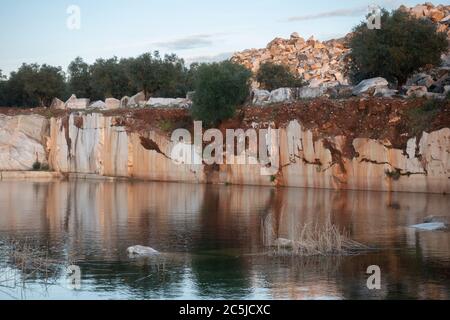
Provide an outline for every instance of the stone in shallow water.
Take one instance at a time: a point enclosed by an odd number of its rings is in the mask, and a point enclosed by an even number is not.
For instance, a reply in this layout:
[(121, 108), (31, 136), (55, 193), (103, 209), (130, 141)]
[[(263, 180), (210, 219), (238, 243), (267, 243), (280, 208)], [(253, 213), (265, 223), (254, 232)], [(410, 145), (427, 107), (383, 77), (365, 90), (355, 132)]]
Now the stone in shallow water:
[(433, 222), (431, 223), (427, 223), (419, 224), (411, 226), (411, 228), (414, 228), (419, 230), (428, 231), (432, 231), (447, 230), (447, 228), (446, 224), (439, 222)]
[(152, 248), (138, 245), (136, 246), (128, 247), (127, 252), (129, 255), (130, 256), (143, 256), (143, 257), (147, 256), (151, 256), (160, 255), (158, 254), (160, 253)]
[(283, 238), (279, 238), (274, 241), (274, 245), (281, 248), (292, 248), (294, 245), (294, 241), (287, 239)]

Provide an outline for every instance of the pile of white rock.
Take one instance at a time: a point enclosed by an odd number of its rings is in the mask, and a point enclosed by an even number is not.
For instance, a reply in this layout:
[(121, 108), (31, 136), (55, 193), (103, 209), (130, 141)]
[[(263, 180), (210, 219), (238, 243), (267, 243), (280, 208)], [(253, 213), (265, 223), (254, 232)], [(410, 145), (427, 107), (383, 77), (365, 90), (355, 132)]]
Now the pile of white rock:
[(123, 108), (149, 107), (154, 108), (190, 108), (192, 104), (191, 100), (187, 98), (155, 98), (151, 97), (148, 101), (145, 96), (144, 92), (140, 92), (132, 97), (123, 97), (120, 102), (120, 107)]
[(74, 110), (111, 110), (123, 108), (190, 108), (192, 101), (187, 98), (155, 98), (145, 99), (145, 95), (142, 91), (131, 97), (124, 97), (120, 100), (113, 98), (108, 98), (104, 101), (101, 100), (92, 102), (88, 99), (84, 98), (77, 98), (74, 94), (65, 102), (64, 102), (57, 98), (54, 99), (51, 106), (52, 109), (67, 110), (65, 109)]
[[(293, 74), (297, 75), (316, 86), (329, 82), (337, 82), (342, 85), (348, 84), (348, 79), (346, 75), (346, 60), (349, 50), (345, 45), (345, 39), (332, 40), (325, 42), (318, 41), (312, 37), (306, 40), (297, 33), (293, 33), (289, 39), (276, 38), (268, 44), (266, 48), (260, 49), (252, 49), (241, 52), (235, 53), (231, 60), (244, 66), (256, 74), (262, 64), (269, 62), (287, 66)], [(256, 81), (252, 87), (258, 87)]]

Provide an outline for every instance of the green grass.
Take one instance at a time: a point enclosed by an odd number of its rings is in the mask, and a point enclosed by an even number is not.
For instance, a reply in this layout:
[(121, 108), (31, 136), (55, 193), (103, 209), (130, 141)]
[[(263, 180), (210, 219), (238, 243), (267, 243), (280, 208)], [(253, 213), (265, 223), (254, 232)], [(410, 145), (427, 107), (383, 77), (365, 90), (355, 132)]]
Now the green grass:
[(441, 111), (445, 105), (445, 101), (433, 99), (434, 100), (429, 100), (419, 107), (413, 108), (408, 111), (407, 115), (410, 121), (410, 127), (414, 135), (420, 135), (429, 128), (430, 125)]
[(173, 130), (174, 124), (169, 120), (161, 120), (159, 124), (160, 129), (166, 132)]

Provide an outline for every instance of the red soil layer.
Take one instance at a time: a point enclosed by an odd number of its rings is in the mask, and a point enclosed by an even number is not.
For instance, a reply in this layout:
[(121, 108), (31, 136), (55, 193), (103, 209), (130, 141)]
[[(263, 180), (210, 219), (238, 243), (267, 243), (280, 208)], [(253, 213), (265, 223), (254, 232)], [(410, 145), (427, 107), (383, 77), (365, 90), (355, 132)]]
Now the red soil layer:
[[(319, 99), (300, 101), (263, 107), (246, 106), (238, 110), (234, 118), (223, 122), (219, 127), (223, 132), (227, 129), (250, 128), (254, 121), (263, 127), (267, 127), (270, 123), (274, 123), (277, 128), (284, 127), (292, 120), (297, 120), (306, 128), (312, 130), (315, 139), (342, 135), (347, 137), (347, 141), (351, 144), (354, 138), (367, 138), (391, 141), (392, 147), (404, 149), (409, 138), (422, 133), (417, 131), (417, 121), (422, 122), (420, 129), (429, 132), (442, 129), (450, 126), (450, 100), (439, 102), (439, 110), (426, 119), (412, 119), (410, 111), (419, 108), (430, 101), (422, 99), (396, 99), (380, 98), (333, 100), (324, 98)], [(142, 132), (154, 130), (169, 134), (175, 129), (184, 128), (193, 131), (193, 122), (188, 109), (166, 109), (148, 108), (146, 109), (121, 109), (99, 112), (107, 116), (115, 117), (115, 125), (124, 126), (131, 132)], [(37, 114), (48, 117), (64, 117), (71, 112), (66, 110), (52, 110), (44, 108), (27, 109), (15, 108), (0, 108), (0, 114), (13, 115)], [(352, 156), (352, 149), (351, 145), (343, 152), (347, 156)]]

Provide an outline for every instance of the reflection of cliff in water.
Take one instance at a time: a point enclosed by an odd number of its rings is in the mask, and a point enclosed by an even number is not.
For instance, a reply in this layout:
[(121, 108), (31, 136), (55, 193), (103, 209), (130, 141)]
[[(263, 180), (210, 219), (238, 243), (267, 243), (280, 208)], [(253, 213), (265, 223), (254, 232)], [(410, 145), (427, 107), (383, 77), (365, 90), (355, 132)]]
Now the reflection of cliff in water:
[[(450, 237), (448, 232), (417, 232), (406, 227), (419, 222), (429, 215), (443, 216), (450, 215), (448, 196), (398, 193), (336, 192), (323, 190), (195, 185), (160, 183), (82, 181), (41, 183), (2, 181), (0, 185), (0, 237), (20, 239), (32, 238), (57, 259), (75, 259), (83, 271), (83, 278), (95, 291), (115, 293), (123, 292), (139, 298), (178, 297), (190, 297), (189, 292), (194, 292), (196, 297), (230, 298), (249, 297), (264, 297), (300, 299), (313, 297), (382, 298), (450, 298)], [(266, 246), (278, 238), (296, 239), (305, 223), (324, 224), (326, 220), (347, 231), (354, 240), (380, 248), (375, 252), (352, 257), (278, 258), (265, 255)], [(167, 254), (164, 261), (130, 261), (126, 254), (126, 248), (137, 244), (150, 246)], [(374, 264), (380, 265), (384, 273), (382, 291), (370, 292), (366, 289), (366, 267)]]

